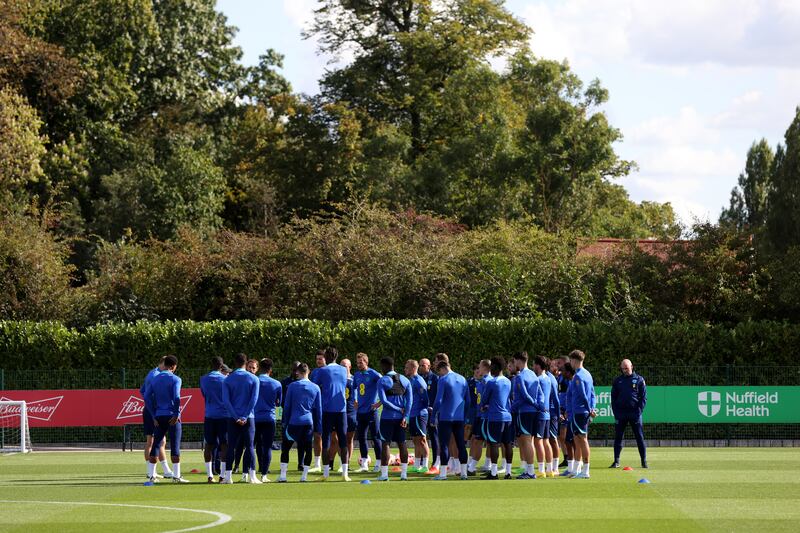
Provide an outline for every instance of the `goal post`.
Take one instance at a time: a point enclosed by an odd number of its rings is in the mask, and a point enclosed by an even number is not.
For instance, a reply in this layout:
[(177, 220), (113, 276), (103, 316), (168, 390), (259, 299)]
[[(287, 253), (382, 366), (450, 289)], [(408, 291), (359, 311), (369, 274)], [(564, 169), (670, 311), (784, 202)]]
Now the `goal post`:
[(32, 451), (28, 421), (27, 410), (27, 405), (25, 401), (20, 401), (0, 400), (0, 453), (24, 453)]

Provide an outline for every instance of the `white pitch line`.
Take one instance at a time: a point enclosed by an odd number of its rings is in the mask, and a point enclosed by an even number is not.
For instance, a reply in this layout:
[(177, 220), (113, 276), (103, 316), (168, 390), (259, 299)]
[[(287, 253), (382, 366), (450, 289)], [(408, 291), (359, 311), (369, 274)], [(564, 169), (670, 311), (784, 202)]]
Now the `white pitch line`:
[(15, 500), (14, 500), (0, 500), (0, 503), (44, 504), (63, 505), (106, 506), (132, 508), (140, 508), (175, 511), (200, 513), (212, 515), (218, 518), (214, 523), (177, 530), (169, 531), (163, 533), (180, 533), (211, 528), (228, 523), (232, 518), (228, 515), (220, 512), (196, 509), (132, 504), (112, 503), (82, 502), (56, 501)]

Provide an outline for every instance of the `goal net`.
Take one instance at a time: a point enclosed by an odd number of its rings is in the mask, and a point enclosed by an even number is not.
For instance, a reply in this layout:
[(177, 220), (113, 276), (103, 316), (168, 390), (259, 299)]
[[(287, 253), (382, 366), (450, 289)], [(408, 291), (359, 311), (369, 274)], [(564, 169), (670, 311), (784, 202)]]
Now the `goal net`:
[(2, 400), (0, 403), (0, 453), (25, 453), (31, 451), (30, 431), (29, 430), (27, 412), (27, 406), (25, 401), (12, 401)]

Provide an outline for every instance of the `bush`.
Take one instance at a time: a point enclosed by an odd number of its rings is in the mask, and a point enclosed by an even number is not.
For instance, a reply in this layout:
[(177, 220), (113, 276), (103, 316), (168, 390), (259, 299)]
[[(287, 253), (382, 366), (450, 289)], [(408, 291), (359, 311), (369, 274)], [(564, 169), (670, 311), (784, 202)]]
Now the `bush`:
[(326, 344), (336, 344), (343, 355), (363, 351), (374, 358), (389, 354), (401, 362), (408, 358), (429, 357), (440, 351), (448, 352), (455, 367), (463, 371), (479, 359), (497, 354), (506, 355), (524, 348), (533, 354), (560, 355), (578, 347), (587, 353), (589, 368), (614, 369), (622, 357), (630, 357), (640, 366), (666, 366), (671, 367), (737, 365), (796, 365), (791, 347), (800, 344), (800, 326), (773, 322), (748, 322), (730, 328), (693, 322), (686, 323), (637, 325), (629, 323), (610, 324), (594, 321), (583, 324), (545, 319), (475, 320), (359, 320), (334, 323), (326, 321), (291, 319), (287, 320), (194, 322), (186, 321), (115, 323), (96, 326), (80, 331), (52, 322), (28, 322), (0, 321), (0, 359), (5, 369), (52, 368), (116, 369), (122, 367), (135, 369), (150, 368), (161, 355), (174, 352), (179, 358), (182, 368), (206, 368), (211, 356), (220, 355), (228, 361), (240, 350), (254, 357), (271, 356), (278, 367), (285, 367), (295, 359), (312, 363), (315, 349)]

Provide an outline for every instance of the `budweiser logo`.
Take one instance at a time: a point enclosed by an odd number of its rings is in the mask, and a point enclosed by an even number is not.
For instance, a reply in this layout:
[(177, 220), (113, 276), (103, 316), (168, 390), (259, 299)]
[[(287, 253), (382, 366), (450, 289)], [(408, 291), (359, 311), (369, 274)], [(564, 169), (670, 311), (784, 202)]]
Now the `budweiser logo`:
[[(26, 410), (29, 418), (44, 421), (49, 421), (62, 401), (64, 397), (63, 395), (50, 398), (26, 402)], [(5, 405), (0, 407), (0, 419), (16, 416), (20, 415), (20, 406), (16, 405)], [(13, 399), (2, 396), (0, 401), (14, 401)]]
[[(130, 395), (128, 399), (123, 402), (120, 412), (117, 416), (117, 420), (136, 418), (141, 417), (145, 407), (144, 399), (134, 395)], [(180, 411), (182, 412), (188, 404), (192, 397), (192, 395), (189, 395), (180, 397)]]

